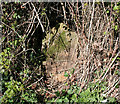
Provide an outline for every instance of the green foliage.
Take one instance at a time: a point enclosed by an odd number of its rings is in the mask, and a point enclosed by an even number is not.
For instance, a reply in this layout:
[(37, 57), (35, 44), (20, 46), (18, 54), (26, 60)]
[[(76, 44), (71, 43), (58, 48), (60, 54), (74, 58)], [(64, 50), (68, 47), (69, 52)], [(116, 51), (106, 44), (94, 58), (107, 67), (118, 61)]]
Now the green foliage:
[[(6, 73), (9, 70), (10, 60), (13, 57), (13, 55), (11, 55), (11, 53), (9, 52), (10, 48), (7, 48), (3, 50), (3, 52), (0, 53), (0, 67), (2, 70), (1, 70), (1, 73), (4, 73), (4, 71), (7, 77), (7, 73)], [(5, 72), (6, 71), (6, 72)]]
[[(115, 20), (116, 22), (119, 17), (119, 15), (118, 15), (120, 12), (120, 3), (118, 1), (117, 5), (114, 5), (113, 8)], [(117, 22), (113, 23), (115, 24), (113, 28), (115, 31), (118, 31), (118, 23)]]
[(16, 103), (15, 102), (17, 103), (18, 101), (23, 103), (24, 102), (32, 102), (30, 103), (35, 102), (33, 103), (37, 102), (37, 98), (35, 93), (31, 90), (25, 90), (24, 85), (20, 82), (14, 81), (16, 80), (11, 79), (11, 81), (5, 82), (5, 86), (7, 89), (1, 99), (0, 99), (3, 104), (3, 102), (6, 103), (14, 103), (12, 102)]
[[(30, 27), (26, 33), (28, 26), (26, 22), (27, 22), (31, 21), (31, 17), (29, 13), (32, 13), (29, 8), (27, 3), (26, 6), (28, 7), (25, 11), (25, 8), (21, 9), (20, 8), (20, 3), (9, 3), (5, 2), (5, 5), (1, 8), (3, 8), (3, 12), (2, 21), (7, 25), (3, 25), (2, 27), (5, 36), (3, 37), (1, 41), (4, 42), (4, 48), (2, 52), (0, 54), (0, 66), (1, 72), (3, 76), (3, 82), (2, 80), (3, 87), (2, 87), (4, 95), (3, 95), (1, 99), (1, 103), (23, 103), (38, 103), (36, 102), (40, 99), (37, 98), (37, 93), (33, 90), (27, 88), (26, 86), (27, 86), (35, 81), (35, 80), (32, 79), (36, 79), (40, 78), (42, 73), (43, 77), (45, 73), (39, 72), (38, 74), (36, 70), (40, 68), (39, 67), (42, 62), (45, 58), (46, 57), (41, 55), (41, 51), (39, 48), (37, 54), (34, 53), (36, 52), (30, 51), (26, 51), (29, 47), (30, 45), (30, 48), (33, 48), (31, 44), (36, 41), (32, 37), (37, 34), (30, 35), (28, 36), (27, 34), (30, 28), (30, 30), (35, 30)], [(106, 90), (106, 83), (102, 83), (96, 82), (98, 83), (90, 83), (87, 87), (87, 89), (83, 89), (83, 90), (80, 94), (80, 87), (76, 85), (72, 85), (68, 90), (62, 90), (61, 92), (57, 91), (56, 94), (57, 98), (53, 98), (46, 102), (104, 102), (102, 101), (107, 100), (110, 102), (114, 102), (116, 98), (106, 98), (101, 95), (102, 92)], [(59, 51), (68, 50), (70, 47), (69, 37), (66, 37), (69, 31), (65, 31), (67, 30), (62, 28), (64, 27), (60, 27), (59, 24), (54, 28), (56, 29), (54, 33), (50, 32), (53, 35), (50, 38), (52, 44), (54, 40), (54, 43), (49, 49), (45, 48), (43, 53), (47, 55), (47, 50), (50, 55), (52, 55), (58, 52)], [(115, 31), (119, 31), (119, 26), (117, 22), (116, 22), (118, 19), (118, 15), (120, 11), (120, 3), (117, 3), (117, 5), (113, 5), (112, 7), (115, 20), (113, 19), (111, 22)], [(41, 15), (41, 22), (43, 17), (47, 15), (46, 12), (46, 8), (42, 8), (40, 13), (38, 14)], [(71, 76), (74, 73), (75, 69), (72, 69), (70, 75), (67, 72), (65, 72), (64, 76), (67, 77)], [(21, 35), (18, 37), (13, 30), (16, 30), (17, 33)], [(120, 75), (119, 71), (115, 71), (115, 75)], [(108, 16), (109, 15), (111, 11), (107, 10), (106, 12)], [(31, 80), (26, 83), (24, 82), (30, 78), (30, 79)], [(25, 50), (25, 46), (23, 43), (28, 44), (26, 45), (27, 49)], [(32, 39), (31, 43), (27, 42)], [(109, 33), (105, 32), (104, 32), (105, 35)], [(116, 85), (117, 89), (120, 86)], [(88, 5), (86, 2), (84, 6)], [(99, 72), (97, 72), (98, 77), (99, 76)], [(37, 23), (36, 19), (35, 18), (35, 23)], [(11, 27), (12, 29), (12, 36), (11, 33)], [(120, 57), (116, 59), (120, 60)], [(34, 31), (31, 31), (30, 34), (33, 32)], [(27, 62), (22, 62), (25, 60)], [(32, 24), (32, 22), (29, 23)], [(44, 24), (44, 22), (41, 23)], [(39, 74), (39, 77), (37, 75)], [(35, 27), (36, 29), (36, 24)], [(25, 56), (26, 53), (26, 58)]]
[(65, 72), (64, 76), (67, 77), (69, 76), (67, 72)]
[(42, 9), (41, 16), (46, 15), (46, 12), (45, 14), (46, 9), (44, 9), (46, 8)]
[(113, 9), (114, 11), (119, 10), (120, 10), (120, 6), (114, 6)]
[[(2, 89), (3, 89), (4, 92), (5, 90), (4, 94), (1, 99), (0, 99), (3, 104), (3, 102), (5, 103), (9, 103), (21, 101), (19, 102), (37, 102), (36, 98), (36, 94), (33, 92), (29, 90), (25, 90), (24, 85), (21, 83), (24, 82), (27, 76), (23, 78), (22, 76), (25, 74), (27, 75), (30, 72), (29, 69), (24, 70), (22, 74), (22, 70), (20, 74), (21, 75), (20, 78), (22, 81), (23, 82), (19, 82), (13, 79), (13, 76), (9, 73), (12, 73), (11, 61), (14, 56), (10, 51), (11, 51), (11, 48), (7, 48), (2, 50), (4, 51), (0, 53), (0, 66), (2, 70), (1, 69), (1, 73), (5, 76), (3, 78), (4, 80), (2, 82), (4, 86)], [(15, 42), (10, 42), (9, 40), (10, 45), (13, 45), (13, 43), (16, 47), (17, 43), (17, 40), (13, 41)], [(12, 67), (15, 68), (15, 67), (16, 66)]]
[(113, 102), (111, 103), (115, 102), (115, 98), (111, 97), (108, 98), (109, 102)]
[(1, 102), (8, 103), (9, 102), (13, 102), (15, 99), (12, 98), (16, 98), (15, 97), (18, 93), (19, 92), (23, 91), (24, 90), (23, 86), (24, 85), (20, 83), (22, 82), (18, 82), (12, 79), (10, 80), (12, 81), (5, 82), (5, 86), (7, 89), (4, 94), (2, 98), (1, 97)]
[(37, 103), (37, 97), (36, 92), (35, 94), (32, 90), (28, 90), (28, 92), (23, 93), (21, 96), (22, 101), (20, 102), (26, 102)]
[(110, 102), (115, 102), (115, 98), (107, 98), (101, 95), (102, 92), (106, 90), (106, 87), (104, 82), (100, 84), (99, 82), (96, 83), (90, 83), (87, 89), (82, 91), (83, 92), (79, 93), (80, 89), (77, 85), (74, 85), (70, 87), (66, 92), (66, 90), (62, 90), (62, 92), (58, 92), (57, 90), (56, 94), (57, 98), (55, 98), (57, 99), (53, 98), (47, 102), (63, 102), (61, 103), (70, 102), (72, 103), (77, 102), (101, 102), (105, 101)]
[(21, 18), (21, 16), (16, 13), (14, 13), (13, 18), (16, 19)]

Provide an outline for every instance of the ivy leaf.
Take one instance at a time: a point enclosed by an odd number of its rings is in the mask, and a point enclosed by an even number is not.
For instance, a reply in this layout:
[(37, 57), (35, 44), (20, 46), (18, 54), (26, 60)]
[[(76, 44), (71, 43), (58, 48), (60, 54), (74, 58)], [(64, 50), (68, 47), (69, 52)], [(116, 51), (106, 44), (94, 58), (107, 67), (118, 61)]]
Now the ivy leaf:
[(21, 16), (19, 15), (16, 17), (21, 18)]
[(118, 30), (118, 25), (115, 25), (115, 30)]
[(106, 13), (109, 13), (109, 11), (106, 11)]
[(66, 96), (64, 99), (64, 102), (69, 102), (69, 100)]
[(55, 102), (62, 102), (62, 99), (59, 99)]
[(98, 101), (94, 98), (96, 97), (92, 97), (88, 99), (91, 101), (89, 102), (96, 102)]
[(107, 32), (104, 32), (104, 36), (106, 33)]
[(116, 11), (114, 10), (118, 10), (119, 7), (118, 6), (114, 6), (113, 10)]
[(14, 21), (14, 25), (16, 26), (17, 25), (17, 21)]
[(84, 6), (87, 6), (88, 4), (89, 3), (85, 3)]
[(15, 40), (15, 47), (17, 44), (17, 40)]
[(77, 95), (75, 94), (73, 94), (71, 99), (75, 102), (79, 101), (77, 99)]
[(66, 77), (68, 77), (68, 73), (66, 71), (64, 75)]
[(74, 67), (73, 70), (72, 69), (71, 73), (72, 75), (75, 71)]
[(43, 8), (43, 11), (47, 10), (45, 9), (47, 8)]
[(55, 98), (54, 97), (51, 101), (50, 99), (50, 102), (55, 102)]
[(12, 29), (15, 30), (15, 27), (12, 23)]
[(14, 13), (13, 18), (16, 18), (17, 14), (18, 13)]
[(63, 89), (62, 92), (63, 96), (66, 92), (66, 90)]
[(69, 94), (69, 95), (74, 93), (73, 92), (71, 89), (66, 92)]
[(47, 13), (42, 12), (44, 13), (41, 13), (41, 16), (45, 15)]
[(2, 40), (5, 40), (6, 37), (2, 37)]
[(57, 95), (55, 96), (60, 96), (60, 92), (58, 91), (54, 93)]
[(13, 97), (14, 93), (14, 91), (12, 89), (9, 93), (8, 97), (10, 98)]
[(5, 71), (4, 74), (6, 77), (8, 75), (8, 71)]

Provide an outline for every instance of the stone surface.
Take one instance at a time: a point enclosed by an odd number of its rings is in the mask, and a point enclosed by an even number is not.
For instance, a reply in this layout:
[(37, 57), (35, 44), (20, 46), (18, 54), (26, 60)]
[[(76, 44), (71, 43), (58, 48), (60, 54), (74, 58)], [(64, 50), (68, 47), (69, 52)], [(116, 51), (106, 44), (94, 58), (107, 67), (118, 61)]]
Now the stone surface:
[[(46, 64), (46, 66), (47, 72), (52, 79), (57, 81), (60, 82), (61, 82), (67, 79), (68, 78), (64, 77), (64, 73), (66, 70), (66, 69), (70, 70), (68, 69), (74, 68), (72, 67), (76, 64), (74, 63), (77, 57), (77, 53), (75, 49), (77, 48), (77, 34), (75, 32), (69, 31), (67, 30), (69, 29), (65, 27), (67, 26), (62, 23), (60, 23), (59, 26), (55, 27), (50, 30), (52, 31), (48, 33), (46, 37), (47, 38), (43, 40), (43, 48), (44, 48), (46, 44), (47, 49), (47, 53), (48, 57), (45, 64)], [(62, 73), (61, 71), (62, 69)]]

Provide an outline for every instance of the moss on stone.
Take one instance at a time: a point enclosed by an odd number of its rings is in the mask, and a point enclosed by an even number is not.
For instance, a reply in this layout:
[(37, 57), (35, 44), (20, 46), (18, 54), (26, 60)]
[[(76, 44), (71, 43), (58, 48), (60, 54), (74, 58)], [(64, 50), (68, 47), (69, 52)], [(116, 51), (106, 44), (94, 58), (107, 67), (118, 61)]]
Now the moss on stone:
[(68, 52), (71, 46), (71, 41), (70, 43), (71, 38), (72, 37), (68, 35), (69, 33), (68, 29), (66, 29), (63, 27), (67, 25), (65, 25), (62, 23), (61, 23), (57, 31), (55, 27), (53, 27), (51, 32), (47, 34), (46, 39), (43, 40), (43, 44), (45, 44), (46, 43), (48, 47), (49, 45), (47, 53), (51, 56), (53, 56), (55, 59), (59, 57), (59, 55), (62, 51), (67, 52)]

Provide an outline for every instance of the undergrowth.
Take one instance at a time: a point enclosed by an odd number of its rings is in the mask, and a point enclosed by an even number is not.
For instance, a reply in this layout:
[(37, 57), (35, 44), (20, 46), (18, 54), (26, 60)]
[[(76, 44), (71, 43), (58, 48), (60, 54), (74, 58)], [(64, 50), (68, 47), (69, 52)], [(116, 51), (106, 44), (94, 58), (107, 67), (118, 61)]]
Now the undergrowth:
[[(87, 88), (82, 90), (82, 92), (80, 92), (80, 88), (77, 84), (73, 85), (72, 84), (70, 88), (66, 90), (64, 88), (60, 93), (59, 91), (55, 92), (56, 96), (56, 99), (55, 97), (51, 99), (46, 99), (46, 102), (54, 102), (58, 103), (59, 102), (64, 103), (68, 102), (72, 103), (79, 102), (102, 102), (106, 103), (107, 101), (107, 103), (112, 102), (116, 102), (116, 99), (112, 97), (106, 97), (108, 96), (102, 93), (107, 89), (107, 83), (104, 81), (100, 83), (99, 82), (95, 83), (91, 83), (91, 81), (88, 85)], [(67, 84), (66, 85), (67, 87)]]

